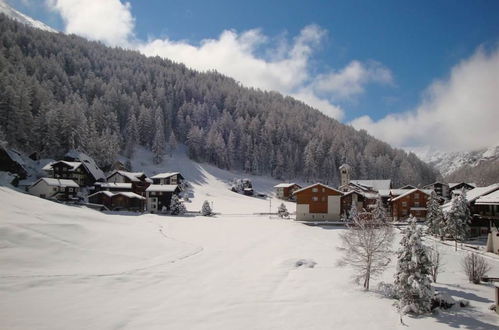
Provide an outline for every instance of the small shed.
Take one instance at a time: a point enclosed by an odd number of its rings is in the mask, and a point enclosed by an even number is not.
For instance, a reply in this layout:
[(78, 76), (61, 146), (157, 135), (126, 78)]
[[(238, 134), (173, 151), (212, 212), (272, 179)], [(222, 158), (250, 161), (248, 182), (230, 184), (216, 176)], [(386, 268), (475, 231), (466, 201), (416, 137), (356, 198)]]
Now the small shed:
[(144, 209), (145, 197), (139, 195), (132, 192), (118, 192), (104, 191), (100, 191), (88, 196), (89, 203), (102, 205), (107, 207), (108, 209), (118, 211), (122, 210), (139, 211), (143, 211)]

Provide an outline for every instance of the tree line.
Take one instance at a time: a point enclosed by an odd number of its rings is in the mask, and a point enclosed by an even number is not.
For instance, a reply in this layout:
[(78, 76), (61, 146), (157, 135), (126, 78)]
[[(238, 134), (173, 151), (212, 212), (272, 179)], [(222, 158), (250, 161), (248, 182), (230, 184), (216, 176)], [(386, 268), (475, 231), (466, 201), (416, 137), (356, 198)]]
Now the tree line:
[(367, 134), (342, 124), (299, 101), (278, 93), (243, 87), (236, 81), (213, 71), (201, 73), (166, 59), (144, 56), (135, 51), (107, 47), (97, 42), (91, 42), (77, 36), (51, 33), (27, 27), (0, 15), (0, 134), (11, 146), (26, 152), (38, 151), (44, 157), (58, 158), (70, 148), (83, 149), (103, 167), (109, 166), (120, 152), (130, 158), (138, 145), (152, 149), (155, 162), (160, 162), (167, 152), (178, 143), (186, 144), (191, 158), (217, 165), (221, 168), (241, 170), (258, 175), (266, 174), (281, 179), (301, 178), (307, 181), (319, 181), (334, 185), (339, 183), (338, 166), (345, 162), (352, 166), (354, 178), (392, 179), (395, 185), (427, 183), (434, 181), (437, 173), (413, 154), (393, 148)]

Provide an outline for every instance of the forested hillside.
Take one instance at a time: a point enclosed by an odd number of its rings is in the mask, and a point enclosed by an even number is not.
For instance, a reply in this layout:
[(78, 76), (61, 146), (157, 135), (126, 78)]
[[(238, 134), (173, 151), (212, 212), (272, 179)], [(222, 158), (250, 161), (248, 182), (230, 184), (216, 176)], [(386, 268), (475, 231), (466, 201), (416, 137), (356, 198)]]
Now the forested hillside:
[(268, 174), (281, 179), (300, 177), (310, 181), (321, 180), (330, 184), (338, 184), (338, 166), (345, 161), (353, 166), (354, 178), (391, 178), (395, 185), (406, 183), (427, 183), (434, 180), (437, 173), (414, 155), (395, 149), (361, 131), (357, 131), (330, 118), (303, 103), (277, 93), (245, 88), (232, 79), (214, 72), (200, 73), (159, 57), (149, 58), (134, 51), (110, 48), (78, 37), (32, 29), (0, 15), (0, 134), (11, 146), (27, 152), (38, 151), (45, 157), (57, 158), (70, 148), (79, 148), (90, 154), (104, 167), (110, 165), (119, 152), (130, 156), (138, 144), (153, 150), (158, 161), (167, 146), (174, 146), (177, 142), (186, 144), (193, 159), (209, 162), (226, 169), (240, 169), (256, 174)]

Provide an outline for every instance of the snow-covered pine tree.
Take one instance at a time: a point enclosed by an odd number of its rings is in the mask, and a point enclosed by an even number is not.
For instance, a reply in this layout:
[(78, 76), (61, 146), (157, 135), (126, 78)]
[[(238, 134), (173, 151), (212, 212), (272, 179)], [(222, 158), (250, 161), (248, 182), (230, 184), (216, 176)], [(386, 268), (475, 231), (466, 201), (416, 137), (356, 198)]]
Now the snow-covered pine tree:
[(352, 204), (346, 219), (347, 219), (347, 222), (353, 223), (356, 221), (357, 221), (359, 215), (358, 212), (357, 207), (353, 202)]
[(170, 214), (173, 215), (181, 215), (185, 213), (186, 211), (185, 205), (183, 203), (179, 198), (178, 196), (174, 194), (171, 199), (170, 206)]
[(421, 229), (417, 227), (415, 218), (411, 216), (409, 219), (409, 224), (403, 231), (403, 237), (400, 243), (401, 246), (397, 254), (398, 258), (397, 268), (395, 276), (395, 289), (399, 298), (398, 307), (401, 313), (423, 314), (431, 311), (431, 300), (433, 296), (433, 291), (430, 278), (431, 272), (431, 262), (428, 253), (428, 249), (423, 245)]
[(387, 223), (387, 218), (386, 211), (383, 205), (380, 197), (379, 196), (376, 200), (374, 207), (371, 212), (373, 222), (383, 223)]
[(457, 250), (457, 241), (464, 241), (469, 231), (470, 213), (466, 200), (466, 194), (464, 189), (461, 194), (453, 196), (451, 203), (451, 208), (447, 215), (446, 225), (444, 230), (445, 234), (450, 236), (454, 239), (455, 243), (455, 250)]
[(433, 190), (427, 202), (427, 213), (426, 220), (427, 230), (428, 234), (435, 236), (441, 236), (445, 224), (443, 212), (438, 202), (436, 193)]
[(170, 157), (172, 157), (174, 151), (176, 150), (177, 146), (177, 140), (175, 135), (173, 131), (172, 131), (169, 138), (168, 143), (168, 148)]
[(212, 215), (212, 210), (208, 201), (206, 199), (203, 203), (201, 211), (201, 214), (204, 216), (208, 216)]
[(153, 163), (158, 164), (162, 162), (165, 151), (165, 144), (164, 127), (162, 117), (159, 113), (161, 111), (157, 109), (156, 122), (154, 138), (152, 146), (153, 156)]
[(284, 203), (281, 203), (278, 208), (278, 214), (280, 218), (287, 218), (289, 217), (289, 213)]
[(139, 132), (136, 118), (132, 110), (129, 113), (127, 124), (125, 131), (125, 154), (128, 158), (132, 158), (135, 148), (135, 147), (139, 142)]

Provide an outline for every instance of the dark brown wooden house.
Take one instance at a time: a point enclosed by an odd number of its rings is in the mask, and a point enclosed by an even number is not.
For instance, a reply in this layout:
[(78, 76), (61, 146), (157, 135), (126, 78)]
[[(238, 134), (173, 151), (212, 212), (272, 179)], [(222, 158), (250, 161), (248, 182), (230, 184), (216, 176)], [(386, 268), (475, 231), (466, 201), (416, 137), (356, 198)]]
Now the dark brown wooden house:
[(181, 185), (184, 180), (184, 178), (180, 172), (168, 172), (166, 173), (160, 173), (153, 176), (150, 178), (153, 180), (153, 184), (158, 185)]
[(343, 193), (333, 188), (320, 183), (317, 183), (298, 190), (294, 192), (297, 204), (296, 209), (296, 220), (303, 221), (339, 221), (341, 217), (341, 197)]
[(375, 205), (376, 201), (379, 197), (379, 194), (373, 193), (363, 193), (356, 191), (351, 191), (343, 194), (341, 198), (341, 212), (342, 216), (348, 216), (350, 212), (352, 205), (356, 205), (357, 211), (361, 212), (362, 210), (370, 211), (373, 205)]
[(154, 184), (149, 186), (146, 190), (146, 208), (148, 211), (153, 213), (158, 212), (165, 210), (170, 210), (171, 199), (174, 194), (178, 195), (181, 191), (178, 185), (156, 185)]
[(152, 184), (152, 180), (145, 175), (145, 173), (141, 172), (113, 171), (107, 178), (107, 183), (126, 184), (131, 184), (131, 191), (135, 193), (145, 197), (145, 193), (147, 188)]
[(143, 212), (145, 204), (145, 197), (139, 195), (132, 192), (120, 192), (100, 191), (88, 196), (89, 203), (96, 204), (104, 206), (109, 210), (118, 211), (124, 210), (135, 211)]
[(427, 200), (430, 196), (431, 190), (416, 189), (412, 189), (396, 197), (391, 198), (390, 202), (391, 206), (391, 210), (390, 210), (393, 221), (397, 221), (406, 220), (411, 215), (420, 220), (424, 220), (426, 217), (427, 208), (426, 210)]
[(297, 190), (301, 189), (301, 186), (295, 183), (281, 183), (279, 184), (274, 186), (276, 193), (276, 197), (281, 199), (288, 200), (293, 200), (295, 199), (293, 193)]

